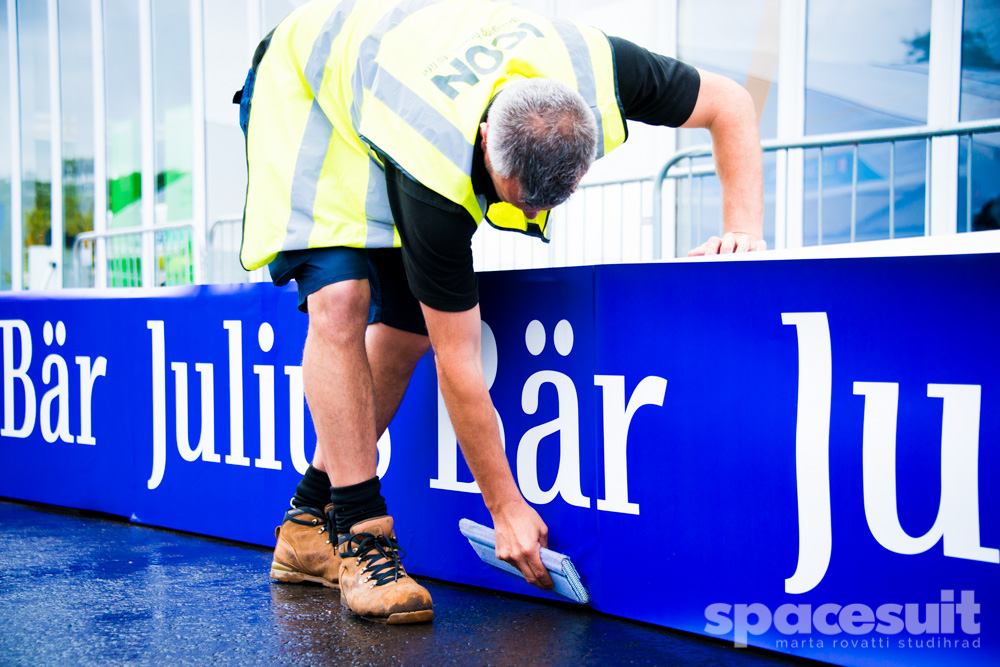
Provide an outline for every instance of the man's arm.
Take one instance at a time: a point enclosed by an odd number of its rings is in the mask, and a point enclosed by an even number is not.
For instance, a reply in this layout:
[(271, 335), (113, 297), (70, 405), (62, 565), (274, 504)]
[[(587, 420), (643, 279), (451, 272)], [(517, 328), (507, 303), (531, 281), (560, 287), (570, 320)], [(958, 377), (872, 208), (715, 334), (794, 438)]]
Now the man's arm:
[(763, 198), (762, 167), (755, 109), (748, 92), (733, 81), (665, 56), (653, 53), (629, 41), (616, 37), (609, 37), (615, 56), (615, 69), (619, 95), (627, 119), (658, 126), (708, 128), (712, 136), (716, 166), (722, 185), (724, 230), (724, 239), (713, 238), (689, 254), (701, 254), (766, 249), (762, 239)]
[(493, 518), (496, 534), (496, 555), (519, 569), (530, 583), (549, 590), (552, 586), (551, 578), (541, 562), (539, 548), (547, 545), (547, 528), (535, 510), (526, 503), (515, 483), (501, 443), (495, 412), (484, 377), (481, 358), (481, 324), (477, 284), (473, 266), (471, 239), (478, 226), (466, 209), (407, 177), (387, 157), (384, 161), (387, 192), (402, 246), (402, 257), (409, 289), (419, 301), (435, 355), (439, 385), (468, 465), (480, 487), (484, 501)]
[(707, 128), (711, 132), (716, 169), (722, 188), (724, 234), (722, 238), (713, 237), (700, 246), (690, 251), (688, 255), (706, 255), (761, 250), (767, 249), (763, 237), (763, 170), (756, 114), (753, 102), (747, 90), (730, 79), (700, 69), (701, 85), (695, 107), (689, 119), (680, 127), (689, 128)]
[(547, 527), (536, 512), (523, 498), (514, 480), (502, 446), (494, 409), (486, 384), (481, 361), (481, 323), (479, 306), (460, 312), (441, 311), (421, 304), (435, 356), (438, 380), (451, 420), (466, 461), (480, 487), (484, 501), (494, 520), (497, 557), (517, 567), (529, 583), (544, 589), (553, 588), (551, 577), (541, 561), (539, 548), (547, 546)]

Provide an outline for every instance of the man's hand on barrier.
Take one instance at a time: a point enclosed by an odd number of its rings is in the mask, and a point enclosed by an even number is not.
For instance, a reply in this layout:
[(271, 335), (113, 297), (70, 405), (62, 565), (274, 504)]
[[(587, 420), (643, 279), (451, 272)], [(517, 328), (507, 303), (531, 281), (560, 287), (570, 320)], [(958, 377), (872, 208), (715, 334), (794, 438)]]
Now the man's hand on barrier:
[(724, 234), (722, 238), (714, 236), (699, 246), (689, 251), (688, 256), (697, 256), (762, 251), (767, 249), (767, 242), (750, 234), (731, 232)]
[(549, 572), (542, 563), (539, 548), (547, 546), (547, 527), (535, 510), (524, 501), (520, 499), (493, 512), (493, 516), (496, 540), (496, 557), (513, 565), (523, 574), (529, 583), (545, 590), (550, 590), (554, 587)]

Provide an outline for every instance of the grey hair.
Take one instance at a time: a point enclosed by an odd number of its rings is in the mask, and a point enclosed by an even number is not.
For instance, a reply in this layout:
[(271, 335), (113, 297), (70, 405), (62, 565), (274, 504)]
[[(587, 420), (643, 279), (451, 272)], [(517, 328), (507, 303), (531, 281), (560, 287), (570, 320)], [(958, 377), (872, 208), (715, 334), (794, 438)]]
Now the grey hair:
[(543, 78), (531, 78), (512, 82), (495, 97), (488, 114), (487, 148), (492, 169), (502, 177), (516, 179), (521, 189), (521, 201), (530, 207), (547, 208), (553, 207), (568, 199), (579, 180), (585, 174), (596, 157), (598, 136), (598, 128), (593, 113), (579, 93), (560, 81)]

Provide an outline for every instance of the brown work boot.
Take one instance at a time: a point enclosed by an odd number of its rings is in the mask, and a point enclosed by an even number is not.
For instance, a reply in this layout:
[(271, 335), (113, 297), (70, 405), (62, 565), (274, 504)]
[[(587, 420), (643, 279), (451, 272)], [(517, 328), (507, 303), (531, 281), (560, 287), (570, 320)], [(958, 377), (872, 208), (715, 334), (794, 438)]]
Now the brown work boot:
[(341, 559), (335, 548), (331, 530), (333, 526), (333, 505), (328, 505), (324, 512), (308, 507), (288, 509), (281, 525), (274, 530), (277, 541), (269, 577), (277, 581), (290, 583), (309, 582), (318, 583), (330, 588), (339, 589), (338, 574)]
[(425, 622), (433, 620), (433, 604), (429, 592), (406, 574), (400, 562), (405, 553), (396, 542), (393, 530), (393, 520), (389, 515), (356, 523), (351, 529), (351, 533), (340, 537), (338, 550), (341, 557), (339, 576), (341, 584), (341, 604), (362, 617), (391, 624), (403, 624)]

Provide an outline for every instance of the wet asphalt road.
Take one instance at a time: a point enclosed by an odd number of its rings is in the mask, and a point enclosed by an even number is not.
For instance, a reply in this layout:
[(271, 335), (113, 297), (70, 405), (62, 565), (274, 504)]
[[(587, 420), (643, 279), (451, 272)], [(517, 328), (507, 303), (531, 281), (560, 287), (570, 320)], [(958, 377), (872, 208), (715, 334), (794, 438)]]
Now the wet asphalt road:
[(341, 609), (338, 592), (318, 586), (278, 584), (267, 578), (272, 553), (262, 548), (136, 525), (99, 515), (0, 500), (0, 665), (375, 665), (801, 665), (783, 657), (619, 619), (589, 609), (560, 605), (422, 578), (435, 600), (434, 624), (390, 627), (362, 620)]

